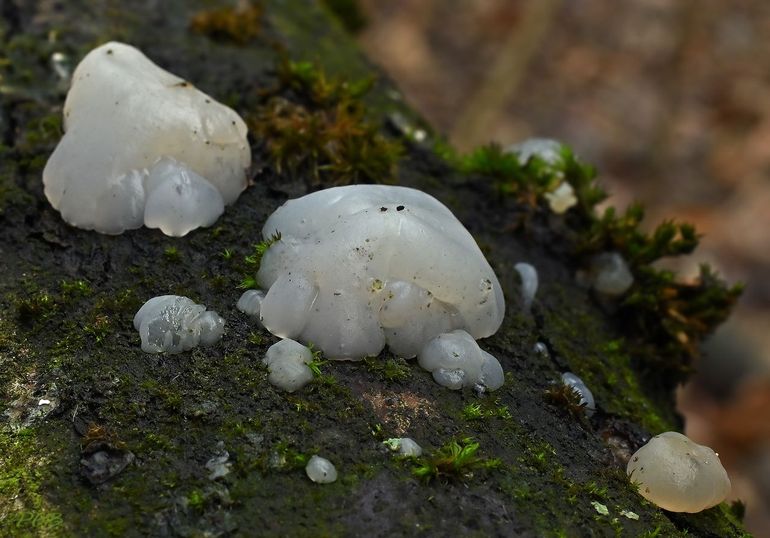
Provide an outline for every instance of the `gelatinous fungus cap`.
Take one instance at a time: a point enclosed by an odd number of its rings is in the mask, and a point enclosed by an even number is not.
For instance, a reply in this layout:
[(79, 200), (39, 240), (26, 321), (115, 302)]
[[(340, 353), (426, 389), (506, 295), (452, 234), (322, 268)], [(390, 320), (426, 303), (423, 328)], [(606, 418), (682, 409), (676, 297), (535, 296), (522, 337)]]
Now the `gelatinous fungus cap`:
[(497, 278), (473, 238), (447, 207), (432, 197), (416, 189), (376, 185), (355, 185), (322, 190), (286, 203), (271, 215), (262, 231), (266, 238), (278, 232), (282, 236), (263, 256), (257, 280), (268, 291), (261, 305), (260, 314), (265, 327), (276, 335), (313, 343), (328, 357), (338, 359), (358, 359), (379, 353), (386, 344), (396, 354), (406, 358), (415, 357), (428, 341), (442, 333), (462, 328), (474, 338), (491, 336), (502, 323), (505, 306), (502, 291)]
[(172, 295), (152, 297), (137, 312), (133, 321), (135, 329), (139, 331), (143, 351), (149, 353), (181, 353), (201, 344), (210, 345), (220, 340), (224, 332), (225, 321), (215, 311), (207, 311), (205, 306), (197, 304), (187, 297)]
[(160, 228), (166, 235), (181, 236), (198, 227), (212, 225), (228, 204), (233, 203), (247, 185), (246, 171), (251, 161), (246, 125), (237, 113), (198, 90), (189, 83), (157, 66), (136, 48), (118, 42), (111, 42), (91, 50), (76, 68), (64, 107), (64, 136), (49, 159), (43, 173), (45, 193), (52, 206), (59, 211), (65, 221), (77, 227), (114, 235), (143, 225)]
[(730, 480), (717, 455), (711, 448), (697, 444), (681, 433), (675, 432), (665, 432), (654, 437), (631, 457), (627, 467), (627, 472), (632, 482), (638, 484), (640, 494), (650, 501), (663, 509), (675, 512), (698, 512), (714, 506), (723, 501), (731, 490)]

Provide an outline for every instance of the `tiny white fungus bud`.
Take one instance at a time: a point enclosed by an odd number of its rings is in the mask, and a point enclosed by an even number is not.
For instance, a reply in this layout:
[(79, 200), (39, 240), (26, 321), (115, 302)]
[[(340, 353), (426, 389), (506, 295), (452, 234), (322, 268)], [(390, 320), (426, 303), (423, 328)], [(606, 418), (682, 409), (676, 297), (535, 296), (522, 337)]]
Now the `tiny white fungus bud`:
[(546, 138), (530, 138), (516, 144), (511, 145), (505, 149), (505, 153), (512, 153), (516, 155), (520, 164), (525, 165), (534, 155), (547, 163), (552, 165), (558, 163), (561, 157), (561, 153), (562, 144), (555, 140)]
[(417, 443), (411, 438), (406, 437), (404, 438), (392, 438), (383, 442), (391, 451), (398, 452), (400, 456), (413, 457), (419, 457), (422, 453), (422, 449), (418, 443)]
[(632, 482), (638, 485), (639, 493), (654, 504), (668, 511), (695, 513), (712, 507), (723, 501), (731, 491), (731, 484), (728, 476), (717, 455), (711, 448), (696, 443), (679, 432), (665, 432), (654, 437), (630, 458), (627, 468), (627, 473)]
[(328, 459), (314, 455), (313, 455), (308, 462), (305, 469), (307, 475), (313, 482), (323, 484), (335, 482), (337, 478), (337, 472), (335, 467)]
[(422, 455), (422, 450), (421, 446), (412, 439), (407, 437), (408, 438), (401, 438), (399, 446), (399, 454), (404, 456), (413, 457), (418, 457)]
[(599, 292), (606, 295), (616, 297), (624, 294), (630, 288), (634, 281), (634, 279), (626, 262), (620, 254), (616, 252), (606, 252), (598, 255), (593, 258), (591, 264), (591, 273), (593, 276), (593, 287)]
[(307, 366), (314, 358), (309, 348), (293, 340), (285, 339), (269, 347), (263, 360), (269, 371), (268, 381), (273, 385), (288, 392), (293, 392), (301, 388), (313, 379), (312, 370)]
[(71, 75), (71, 70), (67, 56), (64, 53), (56, 51), (51, 56), (51, 66), (58, 77), (64, 82), (69, 82)]
[(567, 210), (576, 205), (578, 200), (575, 194), (573, 187), (567, 182), (563, 181), (555, 190), (544, 195), (552, 211), (557, 214), (564, 214)]
[(514, 265), (514, 269), (519, 273), (521, 279), (522, 299), (523, 304), (526, 311), (530, 309), (538, 288), (538, 273), (535, 267), (528, 263), (521, 262)]
[(264, 292), (260, 290), (247, 290), (242, 294), (237, 303), (236, 308), (240, 311), (254, 318), (259, 319), (260, 316), (261, 306), (265, 296)]
[(561, 379), (563, 384), (573, 388), (580, 396), (580, 404), (584, 406), (587, 415), (590, 416), (595, 412), (595, 401), (592, 393), (580, 377), (575, 374), (570, 372), (562, 373)]

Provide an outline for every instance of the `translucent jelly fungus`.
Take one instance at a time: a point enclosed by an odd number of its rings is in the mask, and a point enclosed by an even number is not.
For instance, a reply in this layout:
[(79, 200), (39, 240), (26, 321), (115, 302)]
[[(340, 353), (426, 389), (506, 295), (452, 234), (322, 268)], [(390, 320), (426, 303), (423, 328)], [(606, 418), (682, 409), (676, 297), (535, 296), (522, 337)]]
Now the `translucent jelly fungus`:
[(417, 457), (421, 456), (423, 451), (419, 444), (412, 439), (407, 437), (403, 438), (392, 438), (384, 441), (384, 444), (391, 450), (399, 453), (399, 455), (407, 457)]
[(598, 292), (609, 296), (616, 297), (624, 294), (630, 288), (634, 281), (634, 279), (626, 262), (620, 254), (616, 252), (606, 252), (597, 255), (592, 259), (590, 271), (593, 286)]
[(264, 292), (260, 290), (248, 290), (243, 293), (236, 304), (236, 308), (243, 313), (255, 318), (259, 318), (260, 316), (261, 306), (265, 296)]
[(301, 388), (313, 379), (312, 370), (307, 365), (314, 359), (310, 349), (293, 340), (285, 339), (269, 347), (263, 361), (268, 366), (269, 374), (268, 381), (273, 385), (288, 392), (293, 392)]
[(142, 351), (149, 353), (179, 353), (190, 349), (200, 344), (211, 345), (222, 338), (225, 321), (215, 311), (207, 311), (205, 306), (197, 304), (188, 298), (174, 295), (165, 295), (152, 298), (145, 303), (136, 314), (133, 321), (134, 327), (140, 332)]
[(450, 333), (442, 334), (431, 340), (422, 350), (418, 356), (420, 366), (431, 372), (435, 381), (443, 386), (453, 390), (480, 385), (491, 391), (498, 389), (504, 384), (504, 373), (499, 362), (495, 357), (481, 349), (471, 335), (461, 330), (456, 330)]
[(181, 236), (198, 227), (212, 225), (227, 205), (233, 203), (247, 185), (246, 171), (251, 161), (246, 124), (235, 112), (198, 90), (189, 83), (155, 65), (137, 49), (126, 44), (111, 42), (92, 50), (75, 69), (64, 106), (64, 135), (46, 164), (43, 180), (46, 197), (66, 222), (77, 227), (109, 234), (118, 234), (144, 225), (161, 229), (166, 235)]
[(585, 384), (582, 379), (575, 374), (570, 372), (562, 373), (561, 379), (563, 384), (573, 388), (580, 397), (580, 405), (584, 406), (585, 411), (588, 416), (591, 416), (596, 410), (594, 397), (592, 393)]
[(545, 194), (544, 196), (549, 205), (550, 209), (557, 214), (564, 214), (567, 210), (576, 205), (578, 201), (573, 188), (568, 182), (564, 181), (556, 188), (552, 191)]
[(268, 290), (261, 306), (261, 320), (267, 329), (278, 336), (312, 342), (329, 358), (355, 360), (378, 354), (387, 343), (393, 353), (406, 358), (415, 357), (429, 340), (442, 333), (462, 328), (474, 338), (490, 337), (501, 325), (505, 306), (502, 291), (497, 278), (470, 234), (445, 206), (429, 195), (410, 188), (374, 185), (356, 185), (322, 190), (286, 203), (271, 215), (261, 232), (266, 239), (278, 232), (282, 235), (263, 256), (258, 276), (259, 285)]
[(526, 263), (516, 263), (513, 268), (520, 274), (521, 282), (521, 288), (522, 300), (525, 310), (529, 311), (534, 300), (538, 287), (538, 273), (533, 265)]
[(631, 457), (627, 467), (627, 473), (632, 482), (636, 484), (641, 495), (663, 509), (674, 512), (698, 512), (717, 505), (725, 499), (731, 490), (730, 480), (716, 453), (711, 448), (697, 444), (681, 433), (675, 432), (665, 432), (654, 437)]
[(506, 148), (506, 152), (516, 154), (519, 161), (523, 166), (533, 157), (537, 157), (549, 164), (556, 164), (560, 161), (562, 144), (555, 140), (546, 138), (530, 138)]
[(337, 477), (337, 472), (335, 467), (328, 459), (314, 455), (310, 459), (305, 468), (306, 474), (313, 482), (323, 484), (336, 482)]

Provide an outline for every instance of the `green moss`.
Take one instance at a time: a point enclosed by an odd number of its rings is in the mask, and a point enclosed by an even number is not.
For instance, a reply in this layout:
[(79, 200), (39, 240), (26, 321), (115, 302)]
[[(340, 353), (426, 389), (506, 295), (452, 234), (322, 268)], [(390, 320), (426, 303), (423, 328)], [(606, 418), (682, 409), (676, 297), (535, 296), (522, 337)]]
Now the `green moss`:
[(478, 176), (491, 183), (501, 195), (515, 197), (522, 202), (532, 206), (539, 202), (543, 202), (545, 194), (552, 191), (565, 181), (573, 187), (578, 201), (578, 210), (590, 214), (595, 205), (606, 198), (606, 193), (594, 183), (596, 172), (594, 168), (578, 160), (570, 148), (561, 145), (559, 161), (553, 163), (545, 160), (535, 154), (522, 164), (515, 153), (507, 152), (498, 144), (494, 143), (480, 147), (466, 155), (457, 154), (446, 143), (439, 143), (434, 149), (451, 164), (466, 174)]
[(462, 417), (467, 420), (477, 420), (483, 418), (484, 414), (479, 403), (470, 403), (462, 409)]
[(367, 20), (359, 4), (358, 0), (322, 0), (323, 6), (337, 18), (348, 32), (356, 34), (362, 31), (367, 26)]
[(174, 246), (169, 246), (164, 249), (164, 258), (170, 262), (179, 262), (181, 259), (181, 254), (178, 248)]
[(329, 363), (329, 361), (323, 359), (322, 351), (314, 346), (311, 341), (307, 346), (310, 350), (312, 354), (312, 358), (311, 362), (307, 364), (308, 368), (312, 371), (314, 377), (328, 383), (335, 383), (333, 378), (329, 379), (321, 372), (321, 367)]
[(267, 251), (273, 244), (281, 239), (281, 234), (276, 232), (268, 238), (253, 246), (253, 253), (244, 258), (244, 279), (239, 283), (238, 287), (242, 289), (253, 289), (258, 287), (256, 276), (259, 270), (262, 258)]
[(379, 131), (378, 127), (366, 119), (366, 110), (360, 97), (371, 87), (371, 80), (353, 82), (329, 77), (313, 63), (284, 61), (279, 68), (280, 91), (290, 97), (274, 95), (252, 115), (248, 119), (251, 129), (264, 140), (273, 165), (278, 172), (310, 178), (312, 184), (337, 185), (365, 182), (387, 182), (393, 178), (403, 148), (398, 142), (385, 138)]
[(0, 522), (0, 536), (14, 537), (51, 536), (61, 535), (66, 529), (62, 513), (47, 497), (47, 489), (55, 477), (50, 469), (50, 462), (62, 456), (61, 448), (56, 446), (56, 442), (61, 440), (61, 432), (47, 432), (47, 441), (34, 429), (25, 429), (14, 433), (0, 431), (0, 452), (3, 456), (0, 460)]
[(16, 301), (16, 307), (17, 313), (21, 321), (26, 324), (31, 324), (38, 321), (43, 321), (51, 317), (58, 307), (54, 297), (46, 292), (41, 291), (33, 294), (27, 297)]
[(363, 362), (367, 371), (376, 375), (385, 382), (394, 383), (401, 383), (405, 382), (412, 377), (412, 370), (406, 360), (402, 358), (392, 357), (383, 358), (379, 357), (366, 357)]
[(483, 404), (478, 402), (472, 402), (463, 407), (460, 414), (462, 418), (469, 421), (494, 418), (500, 418), (506, 420), (512, 419), (512, 416), (507, 405), (502, 405), (498, 399), (494, 401), (494, 407), (488, 401)]
[(263, 342), (264, 341), (264, 337), (260, 333), (254, 332), (250, 332), (247, 338), (247, 341), (251, 344), (256, 346), (260, 346)]
[(501, 466), (501, 461), (497, 459), (490, 459), (478, 455), (480, 444), (469, 437), (459, 441), (453, 440), (440, 448), (431, 455), (414, 459), (413, 475), (423, 480), (440, 479), (467, 479), (473, 476), (474, 471), (490, 470)]
[(64, 298), (77, 298), (90, 296), (93, 292), (91, 286), (87, 281), (83, 280), (68, 281), (62, 280), (60, 283), (60, 290)]
[(225, 7), (198, 12), (191, 18), (189, 27), (192, 31), (206, 36), (215, 41), (244, 46), (259, 36), (261, 31), (264, 8), (261, 3), (254, 0), (241, 3), (238, 7)]

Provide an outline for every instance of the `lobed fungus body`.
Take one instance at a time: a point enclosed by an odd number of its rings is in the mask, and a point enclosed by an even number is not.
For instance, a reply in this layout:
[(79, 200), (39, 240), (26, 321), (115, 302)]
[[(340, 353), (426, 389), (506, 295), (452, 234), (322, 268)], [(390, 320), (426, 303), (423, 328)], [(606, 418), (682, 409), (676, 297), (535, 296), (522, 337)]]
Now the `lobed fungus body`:
[(616, 252), (607, 252), (596, 255), (591, 261), (591, 267), (590, 272), (592, 276), (592, 285), (598, 292), (611, 297), (617, 297), (624, 294), (630, 288), (634, 281), (633, 276), (626, 262), (620, 254)]
[(336, 481), (338, 475), (335, 467), (328, 459), (315, 455), (313, 455), (307, 464), (305, 470), (307, 475), (313, 482), (323, 484), (332, 483)]
[(174, 295), (165, 295), (152, 298), (145, 303), (136, 314), (133, 321), (134, 326), (140, 333), (142, 350), (148, 353), (179, 353), (190, 349), (200, 344), (209, 345), (221, 340), (224, 330), (224, 320), (215, 311), (207, 311), (205, 306), (197, 304), (188, 298)]
[(236, 305), (237, 309), (245, 314), (258, 319), (260, 316), (261, 306), (265, 296), (264, 292), (260, 290), (246, 290), (239, 299)]
[(64, 107), (64, 136), (49, 159), (43, 173), (44, 191), (51, 205), (60, 212), (65, 221), (77, 227), (114, 235), (144, 225), (161, 229), (166, 235), (181, 236), (200, 226), (209, 226), (222, 214), (225, 205), (233, 203), (246, 186), (246, 171), (250, 164), (250, 151), (246, 138), (247, 126), (236, 113), (195, 88), (189, 83), (155, 65), (137, 49), (126, 44), (111, 42), (92, 50), (75, 69)]
[(535, 267), (528, 263), (521, 262), (514, 265), (514, 268), (520, 276), (521, 280), (522, 300), (525, 310), (529, 311), (534, 300), (538, 287), (539, 280), (538, 277), (538, 273)]
[(470, 234), (444, 205), (423, 192), (403, 187), (356, 185), (323, 190), (288, 202), (271, 215), (263, 229), (265, 239), (279, 232), (280, 237), (263, 256), (258, 276), (259, 284), (268, 290), (261, 304), (261, 320), (265, 327), (278, 336), (312, 342), (329, 358), (355, 360), (378, 354), (386, 344), (397, 355), (407, 358), (415, 357), (428, 341), (440, 334), (462, 328), (474, 338), (490, 337), (501, 324), (505, 307), (502, 291), (497, 278)]
[(731, 490), (730, 480), (716, 453), (708, 447), (695, 443), (679, 432), (666, 432), (654, 437), (631, 457), (627, 467), (627, 473), (633, 483), (638, 484), (640, 494), (661, 508), (674, 512), (698, 512), (717, 505), (725, 499)]
[(504, 373), (499, 362), (495, 357), (481, 349), (471, 335), (462, 330), (456, 330), (450, 333), (442, 334), (433, 339), (423, 348), (418, 357), (420, 366), (431, 372), (435, 381), (445, 387), (456, 390), (466, 387), (474, 387), (479, 385), (490, 391), (498, 390), (504, 383)]
[(268, 381), (273, 385), (288, 392), (293, 392), (301, 388), (313, 379), (313, 374), (308, 365), (314, 358), (309, 348), (293, 340), (284, 339), (269, 348), (263, 360), (269, 371)]

